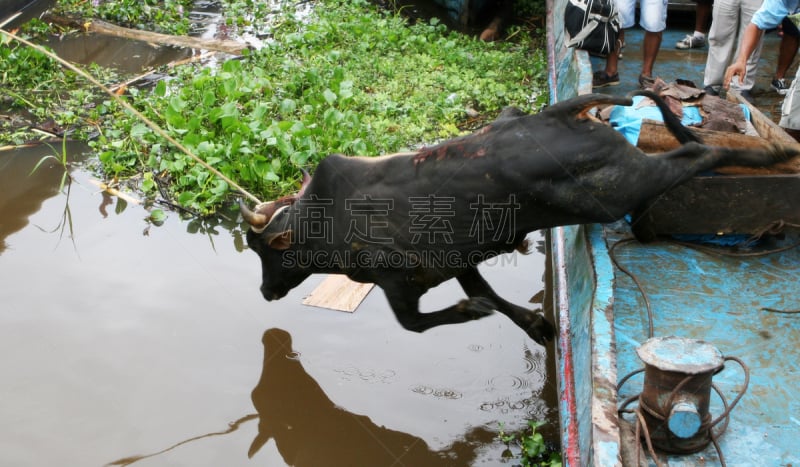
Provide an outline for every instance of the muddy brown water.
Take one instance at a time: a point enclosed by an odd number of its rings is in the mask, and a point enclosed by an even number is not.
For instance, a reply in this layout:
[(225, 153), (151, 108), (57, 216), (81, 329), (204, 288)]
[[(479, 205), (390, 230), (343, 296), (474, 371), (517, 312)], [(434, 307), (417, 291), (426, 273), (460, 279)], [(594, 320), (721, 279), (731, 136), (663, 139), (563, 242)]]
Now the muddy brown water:
[[(0, 152), (0, 395), (0, 465), (18, 466), (115, 464), (216, 466), (253, 465), (374, 465), (497, 465), (505, 446), (495, 440), (499, 422), (509, 430), (522, 428), (528, 419), (556, 420), (557, 415), (542, 397), (555, 389), (546, 376), (546, 352), (501, 314), (465, 324), (442, 327), (420, 334), (404, 331), (394, 318), (380, 289), (375, 289), (353, 314), (301, 305), (301, 301), (323, 278), (314, 276), (280, 301), (267, 304), (259, 294), (260, 266), (256, 255), (242, 247), (242, 228), (232, 220), (205, 227), (171, 213), (162, 226), (150, 226), (145, 208), (100, 193), (90, 181), (92, 175), (75, 163), (70, 191), (57, 189), (64, 169), (56, 163), (46, 163), (30, 175), (35, 164), (54, 149), (40, 147)], [(484, 269), (490, 282), (508, 299), (523, 304), (543, 288), (543, 254), (536, 252), (528, 256), (516, 255)], [(464, 295), (454, 283), (445, 283), (423, 299), (424, 310), (447, 306)], [(67, 206), (72, 220), (60, 229)], [(80, 144), (70, 146), (72, 154), (86, 149)]]
[[(501, 423), (507, 432), (524, 429), (528, 420), (547, 420), (551, 439), (557, 439), (556, 388), (548, 353), (501, 314), (466, 324), (441, 327), (419, 334), (403, 330), (395, 319), (380, 289), (374, 289), (354, 314), (303, 306), (301, 300), (320, 283), (324, 276), (313, 276), (281, 301), (266, 303), (259, 293), (260, 262), (244, 245), (242, 228), (233, 217), (205, 222), (184, 220), (172, 212), (160, 227), (147, 223), (148, 210), (98, 191), (85, 164), (92, 162), (84, 143), (69, 144), (71, 185), (59, 190), (63, 168), (51, 159), (32, 172), (43, 156), (60, 156), (60, 143), (0, 152), (0, 399), (0, 466), (80, 465), (227, 466), (455, 466), (512, 464), (502, 456), (506, 446), (495, 439)], [(130, 41), (77, 34), (50, 42), (59, 54), (79, 63), (98, 62), (131, 74), (183, 57), (187, 52)], [(544, 289), (544, 255), (541, 248), (529, 255), (513, 255), (482, 268), (491, 284), (507, 299), (523, 305)], [(465, 295), (453, 280), (422, 297), (423, 311), (449, 306)]]

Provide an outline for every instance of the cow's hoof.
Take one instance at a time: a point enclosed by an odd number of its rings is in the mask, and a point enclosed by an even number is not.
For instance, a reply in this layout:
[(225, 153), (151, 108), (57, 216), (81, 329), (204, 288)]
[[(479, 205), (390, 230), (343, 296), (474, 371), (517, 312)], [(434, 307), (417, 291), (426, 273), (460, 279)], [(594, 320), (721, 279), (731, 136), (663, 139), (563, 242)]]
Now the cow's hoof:
[(553, 339), (555, 334), (555, 330), (552, 324), (542, 315), (537, 313), (532, 323), (527, 327), (526, 332), (533, 340), (539, 344), (544, 346), (546, 342)]
[(492, 300), (484, 297), (470, 297), (459, 302), (459, 311), (467, 316), (472, 320), (479, 319), (490, 315), (494, 312), (496, 305)]

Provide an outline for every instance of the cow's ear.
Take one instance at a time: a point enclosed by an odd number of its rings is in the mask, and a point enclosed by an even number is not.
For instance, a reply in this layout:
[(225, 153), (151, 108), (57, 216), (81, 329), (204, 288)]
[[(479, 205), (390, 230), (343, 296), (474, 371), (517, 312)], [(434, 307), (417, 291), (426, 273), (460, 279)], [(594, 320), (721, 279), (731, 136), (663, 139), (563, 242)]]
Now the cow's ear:
[(271, 248), (279, 250), (287, 250), (291, 245), (292, 230), (287, 230), (269, 236), (267, 240), (268, 243)]

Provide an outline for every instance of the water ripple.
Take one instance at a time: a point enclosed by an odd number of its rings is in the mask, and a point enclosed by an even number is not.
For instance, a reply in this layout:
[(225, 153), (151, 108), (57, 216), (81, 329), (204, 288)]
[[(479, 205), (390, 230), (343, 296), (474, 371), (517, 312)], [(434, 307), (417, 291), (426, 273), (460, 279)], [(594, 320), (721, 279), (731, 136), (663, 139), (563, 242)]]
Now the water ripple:
[(525, 367), (525, 373), (530, 374), (534, 373), (541, 374), (542, 370), (543, 359), (541, 355), (535, 355), (529, 352), (525, 352), (523, 360)]
[(445, 399), (460, 399), (464, 396), (461, 392), (451, 389), (443, 388), (437, 389), (429, 386), (423, 385), (418, 385), (411, 388), (411, 391), (423, 395), (432, 395), (433, 397)]
[(396, 375), (395, 371), (390, 369), (382, 370), (366, 369), (362, 370), (354, 366), (347, 366), (349, 367), (335, 369), (334, 371), (341, 374), (340, 378), (346, 381), (351, 381), (355, 379), (359, 379), (368, 383), (390, 383)]
[(516, 375), (498, 375), (487, 381), (488, 386), (487, 391), (491, 392), (497, 390), (510, 389), (517, 390), (530, 388), (530, 383), (528, 380)]

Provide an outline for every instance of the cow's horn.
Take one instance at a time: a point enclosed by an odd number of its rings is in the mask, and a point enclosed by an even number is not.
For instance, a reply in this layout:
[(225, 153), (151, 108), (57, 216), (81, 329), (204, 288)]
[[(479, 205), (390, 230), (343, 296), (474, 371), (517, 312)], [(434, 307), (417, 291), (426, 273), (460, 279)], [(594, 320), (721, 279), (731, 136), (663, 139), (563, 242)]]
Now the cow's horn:
[(240, 211), (244, 219), (251, 227), (257, 233), (264, 230), (269, 222), (269, 218), (265, 215), (261, 213), (251, 211), (245, 204), (243, 200), (240, 199), (239, 203), (240, 207)]
[(301, 168), (301, 173), (302, 171), (303, 177), (301, 187), (296, 196), (298, 198), (302, 196), (307, 188), (311, 181), (311, 177), (310, 175), (305, 169)]

